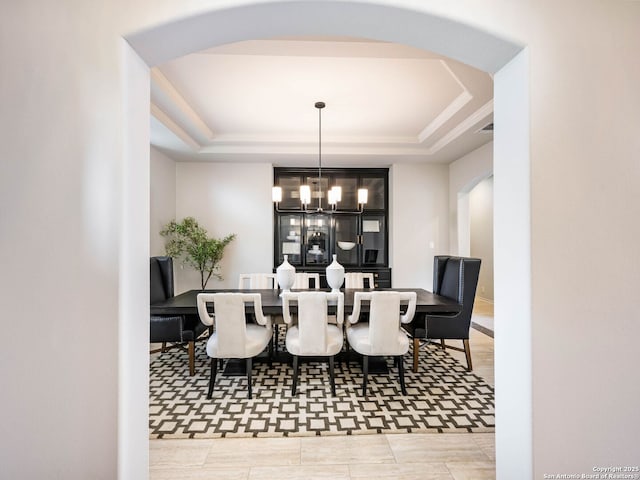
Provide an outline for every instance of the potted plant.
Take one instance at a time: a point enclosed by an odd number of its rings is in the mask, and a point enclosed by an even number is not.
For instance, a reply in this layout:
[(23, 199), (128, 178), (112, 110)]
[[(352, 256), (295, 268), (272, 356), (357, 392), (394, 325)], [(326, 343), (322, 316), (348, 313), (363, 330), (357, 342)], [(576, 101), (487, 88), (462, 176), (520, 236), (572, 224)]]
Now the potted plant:
[(181, 260), (183, 264), (189, 265), (199, 271), (201, 276), (201, 288), (204, 290), (211, 276), (222, 279), (219, 269), (219, 263), (223, 256), (224, 248), (235, 238), (236, 234), (230, 234), (222, 239), (210, 238), (206, 230), (192, 217), (186, 217), (179, 223), (174, 220), (167, 224), (160, 233), (167, 241), (165, 248), (167, 255)]

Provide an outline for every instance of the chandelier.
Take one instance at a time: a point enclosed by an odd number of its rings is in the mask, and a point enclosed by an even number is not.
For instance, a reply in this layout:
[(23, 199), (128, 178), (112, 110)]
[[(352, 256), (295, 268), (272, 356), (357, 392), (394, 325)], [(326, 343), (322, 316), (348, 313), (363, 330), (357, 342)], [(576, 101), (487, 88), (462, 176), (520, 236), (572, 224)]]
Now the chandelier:
[(327, 202), (330, 209), (324, 210), (322, 202), (323, 195), (322, 188), (322, 110), (326, 106), (324, 102), (316, 102), (314, 107), (318, 109), (319, 120), (318, 139), (318, 171), (317, 192), (316, 196), (318, 200), (317, 207), (310, 206), (312, 199), (312, 191), (310, 185), (300, 185), (299, 196), (301, 205), (300, 209), (280, 209), (279, 204), (282, 200), (282, 187), (278, 186), (274, 186), (272, 190), (272, 198), (276, 212), (298, 212), (303, 211), (307, 213), (329, 213), (333, 214), (346, 213), (352, 213), (361, 214), (368, 199), (368, 190), (360, 187), (357, 191), (358, 210), (339, 210), (338, 205), (342, 198), (342, 187), (337, 185), (331, 187), (327, 192)]

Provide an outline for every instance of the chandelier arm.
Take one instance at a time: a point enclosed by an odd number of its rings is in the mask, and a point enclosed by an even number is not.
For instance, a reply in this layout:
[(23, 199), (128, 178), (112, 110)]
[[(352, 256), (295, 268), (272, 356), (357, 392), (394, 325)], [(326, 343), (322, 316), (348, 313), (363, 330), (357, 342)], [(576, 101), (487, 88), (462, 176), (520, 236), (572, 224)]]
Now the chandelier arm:
[(321, 213), (333, 215), (359, 215), (363, 213), (363, 207), (361, 204), (358, 210), (338, 210), (334, 208), (330, 210), (321, 210), (317, 209), (312, 211), (307, 209), (306, 206), (302, 208), (293, 208), (283, 209), (279, 208), (279, 203), (274, 202), (274, 208), (277, 213), (306, 213), (308, 214)]

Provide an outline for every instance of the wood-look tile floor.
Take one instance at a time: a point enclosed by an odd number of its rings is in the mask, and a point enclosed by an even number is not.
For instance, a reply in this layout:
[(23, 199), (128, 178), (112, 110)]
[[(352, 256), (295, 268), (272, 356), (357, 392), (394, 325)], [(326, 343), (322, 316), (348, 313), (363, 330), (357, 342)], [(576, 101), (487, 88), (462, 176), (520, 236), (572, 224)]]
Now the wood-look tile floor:
[[(176, 479), (265, 480), (275, 479), (304, 480), (326, 479), (339, 480), (367, 479), (426, 480), (482, 480), (495, 478), (495, 442), (493, 433), (470, 434), (464, 433), (445, 434), (401, 434), (319, 437), (182, 440), (150, 440), (150, 480)], [(474, 372), (490, 384), (494, 385), (493, 364), (493, 338), (472, 328), (470, 340)], [(493, 304), (477, 299), (474, 312), (493, 316)], [(448, 350), (460, 363), (465, 364), (464, 353)]]

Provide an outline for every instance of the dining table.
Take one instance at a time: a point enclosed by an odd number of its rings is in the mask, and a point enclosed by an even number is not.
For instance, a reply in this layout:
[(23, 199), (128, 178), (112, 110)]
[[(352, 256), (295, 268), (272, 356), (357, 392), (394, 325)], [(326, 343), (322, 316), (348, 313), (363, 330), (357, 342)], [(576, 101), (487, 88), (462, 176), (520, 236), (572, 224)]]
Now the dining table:
[[(263, 313), (267, 315), (277, 315), (282, 313), (282, 306), (281, 289), (263, 289), (259, 290), (239, 289), (223, 289), (201, 290), (194, 289), (186, 291), (173, 297), (151, 304), (150, 309), (151, 315), (197, 315), (197, 294), (202, 293), (259, 293), (261, 297)], [(345, 316), (352, 312), (354, 300), (354, 294), (358, 292), (389, 291), (412, 292), (417, 293), (416, 315), (435, 314), (454, 314), (461, 311), (462, 305), (452, 299), (433, 293), (421, 288), (399, 288), (381, 289), (342, 289), (344, 296), (344, 310)], [(362, 311), (368, 312), (368, 305), (363, 302)], [(253, 307), (251, 303), (247, 307), (247, 312), (252, 313)], [(292, 304), (292, 311), (295, 311), (295, 304)], [(213, 312), (212, 305), (207, 306)], [(291, 289), (295, 292), (299, 290)]]

